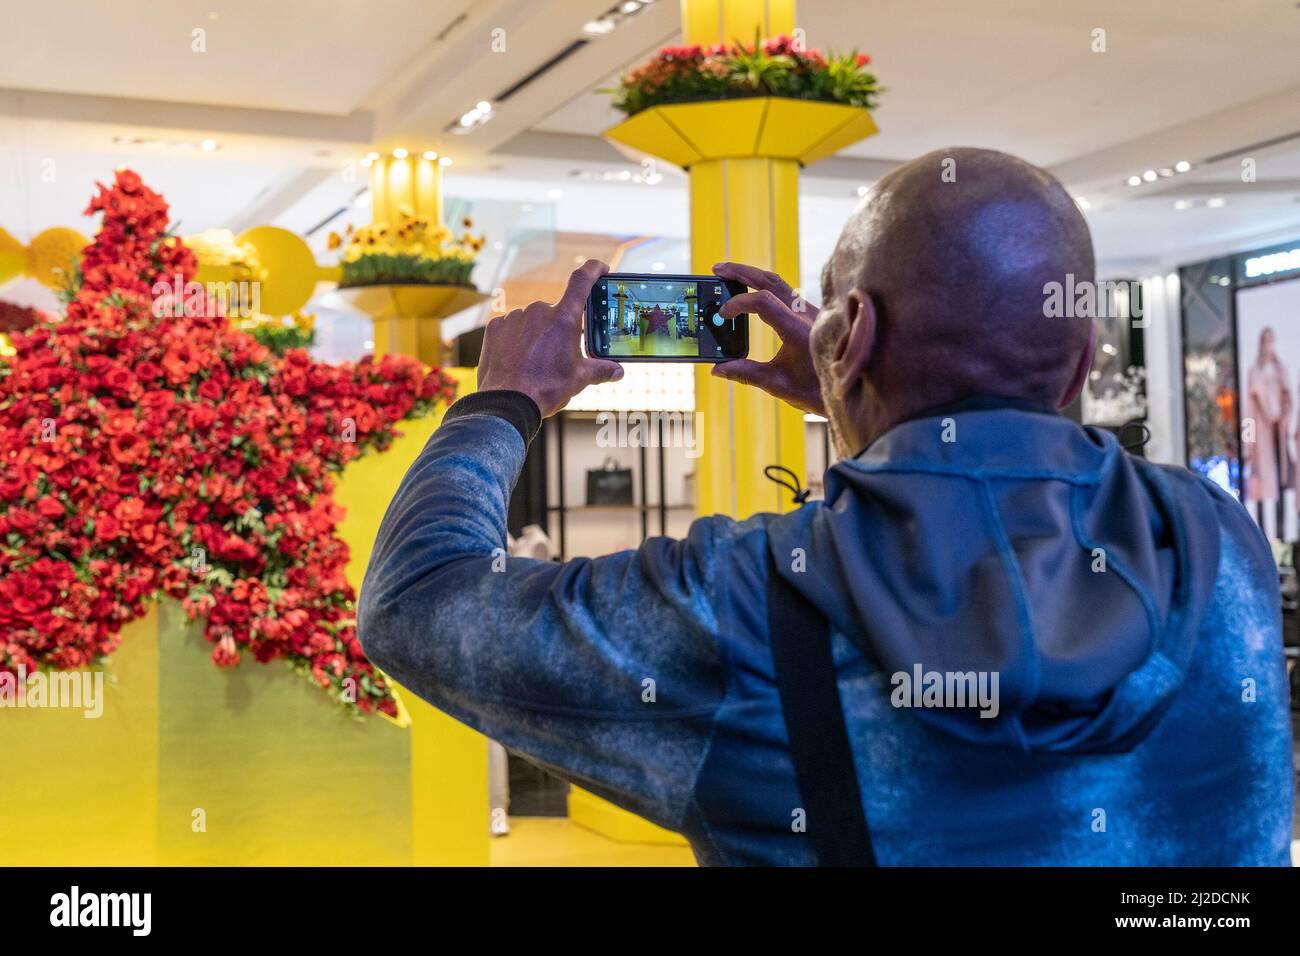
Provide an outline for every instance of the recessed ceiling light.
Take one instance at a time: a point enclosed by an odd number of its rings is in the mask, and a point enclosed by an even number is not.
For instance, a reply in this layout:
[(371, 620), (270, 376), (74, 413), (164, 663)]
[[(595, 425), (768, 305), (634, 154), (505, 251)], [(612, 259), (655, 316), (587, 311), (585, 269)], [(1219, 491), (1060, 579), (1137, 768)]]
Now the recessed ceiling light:
[(408, 157), (408, 150), (399, 147), (394, 149), (392, 152), (393, 157), (400, 160)]
[(1158, 170), (1159, 176), (1166, 178), (1170, 177), (1174, 175), (1174, 169), (1167, 167), (1163, 167)]
[(1179, 173), (1183, 173), (1188, 171), (1192, 168), (1190, 162), (1184, 160), (1176, 163), (1174, 167), (1175, 171)]
[(422, 155), (424, 159), (430, 161), (434, 161), (438, 159), (438, 152), (430, 150), (429, 151), (425, 151)]
[(1192, 201), (1181, 199), (1174, 201), (1173, 206), (1174, 210), (1183, 211), (1192, 207)]
[(590, 36), (603, 36), (612, 32), (615, 28), (615, 23), (613, 19), (606, 17), (589, 21), (583, 25), (582, 29), (584, 33)]
[(1154, 169), (1147, 169), (1142, 175), (1142, 179), (1147, 182), (1151, 182), (1157, 179), (1158, 175)]
[(1142, 182), (1141, 177), (1135, 175), (1129, 177), (1127, 181), (1129, 186), (1140, 186)]
[(625, 0), (620, 6), (620, 11), (625, 14), (631, 14), (636, 12), (641, 9), (642, 3), (638, 0)]
[(366, 159), (372, 162), (379, 159), (379, 153), (374, 151), (366, 153)]
[(492, 104), (487, 101), (479, 101), (474, 108), (481, 114), (486, 114), (492, 112)]
[(452, 158), (448, 156), (441, 156), (438, 161), (439, 165), (446, 167), (451, 166), (453, 162)]
[(1226, 205), (1226, 200), (1221, 197), (1214, 197), (1206, 200), (1206, 206), (1209, 208), (1220, 208)]
[(865, 197), (869, 191), (869, 187), (862, 185), (856, 188), (856, 192), (858, 197)]
[(204, 151), (213, 151), (218, 149), (220, 144), (214, 139), (210, 138), (206, 138), (199, 143)]

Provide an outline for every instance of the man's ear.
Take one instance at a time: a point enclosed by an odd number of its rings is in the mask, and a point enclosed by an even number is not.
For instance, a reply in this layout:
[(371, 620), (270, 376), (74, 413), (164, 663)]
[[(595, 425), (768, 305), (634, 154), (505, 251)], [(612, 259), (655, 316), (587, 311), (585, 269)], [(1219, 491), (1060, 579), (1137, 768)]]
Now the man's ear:
[(846, 325), (836, 346), (830, 367), (832, 392), (837, 398), (842, 399), (859, 383), (873, 354), (876, 341), (877, 323), (876, 311), (870, 295), (855, 288), (847, 294), (845, 302)]
[(1089, 340), (1080, 358), (1072, 376), (1062, 396), (1058, 402), (1058, 408), (1065, 408), (1075, 401), (1083, 389), (1092, 365), (1097, 342), (1097, 328), (1096, 323), (1090, 320), (1090, 329)]

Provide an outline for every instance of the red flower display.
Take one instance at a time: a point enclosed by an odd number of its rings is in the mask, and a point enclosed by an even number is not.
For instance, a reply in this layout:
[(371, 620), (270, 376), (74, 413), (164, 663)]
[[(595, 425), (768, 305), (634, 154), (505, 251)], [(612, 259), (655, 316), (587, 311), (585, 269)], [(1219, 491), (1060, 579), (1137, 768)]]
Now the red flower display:
[(45, 317), (11, 337), (17, 355), (0, 363), (0, 670), (81, 667), (116, 649), (122, 625), (142, 615), (148, 602), (162, 593), (181, 600), (191, 617), (203, 616), (217, 665), (234, 665), (246, 651), (262, 662), (284, 658), (354, 711), (396, 713), (395, 699), (383, 676), (364, 658), (354, 630), (354, 593), (343, 575), (349, 551), (336, 534), (342, 511), (332, 500), (333, 475), (359, 454), (391, 445), (397, 421), (428, 413), (454, 396), (454, 382), (440, 370), (397, 355), (338, 365), (316, 362), (299, 348), (279, 357), (187, 293), (182, 304), (169, 291), (193, 282), (196, 259), (177, 237), (167, 234), (168, 206), (131, 171), (119, 171), (112, 187), (101, 184), (86, 213), (103, 213), (102, 229), (82, 257), (81, 282), (63, 318)]
[(617, 87), (606, 91), (614, 94), (613, 106), (630, 116), (659, 105), (760, 96), (773, 96), (838, 103), (859, 108), (872, 108), (883, 89), (868, 68), (872, 57), (855, 52), (843, 55), (829, 54), (806, 48), (794, 38), (784, 35), (764, 40), (756, 36), (752, 43), (734, 42), (709, 46), (691, 45), (662, 48), (654, 58), (624, 75)]

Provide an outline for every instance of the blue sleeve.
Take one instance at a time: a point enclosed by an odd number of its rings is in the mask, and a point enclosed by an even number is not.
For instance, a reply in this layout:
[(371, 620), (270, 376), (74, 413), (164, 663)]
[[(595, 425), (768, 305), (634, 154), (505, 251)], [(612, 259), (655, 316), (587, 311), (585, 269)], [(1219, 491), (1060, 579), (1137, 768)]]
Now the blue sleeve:
[(522, 466), (526, 445), (515, 425), (493, 414), (464, 414), (443, 422), (404, 478), (381, 524), (361, 591), (358, 610), (358, 637), (371, 660), (411, 691), (471, 727), (542, 762), (566, 778), (664, 826), (680, 830), (725, 686), (715, 588), (719, 530), (734, 524), (727, 518), (695, 521), (686, 539), (652, 538), (635, 551), (560, 563), (505, 556), (508, 498)]

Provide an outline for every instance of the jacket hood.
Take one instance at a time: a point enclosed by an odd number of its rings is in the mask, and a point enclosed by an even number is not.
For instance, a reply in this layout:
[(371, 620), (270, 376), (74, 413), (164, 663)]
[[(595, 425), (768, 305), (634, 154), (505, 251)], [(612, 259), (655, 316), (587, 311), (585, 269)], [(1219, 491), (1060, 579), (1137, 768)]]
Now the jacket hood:
[[(891, 699), (940, 730), (977, 744), (1052, 752), (1112, 752), (1130, 749), (1154, 726), (1182, 684), (1219, 564), (1219, 522), (1212, 490), (1190, 473), (1154, 466), (1128, 455), (1110, 433), (1080, 426), (1047, 410), (1001, 407), (936, 414), (902, 423), (827, 473), (826, 505), (774, 532), (770, 544), (780, 574), (880, 666), (890, 683)], [(790, 558), (796, 548), (806, 548), (806, 571)], [(959, 694), (963, 686), (973, 691), (962, 706)]]

